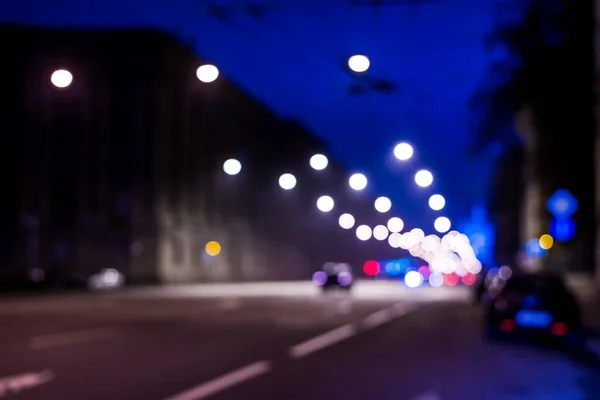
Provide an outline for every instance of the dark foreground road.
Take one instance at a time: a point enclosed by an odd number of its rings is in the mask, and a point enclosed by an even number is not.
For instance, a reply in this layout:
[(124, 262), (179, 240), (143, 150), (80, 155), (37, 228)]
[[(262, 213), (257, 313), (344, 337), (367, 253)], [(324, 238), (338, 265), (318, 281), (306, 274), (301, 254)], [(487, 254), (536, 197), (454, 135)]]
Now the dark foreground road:
[(185, 290), (140, 291), (106, 296), (73, 296), (35, 300), (3, 301), (0, 306), (0, 398), (28, 400), (197, 400), (207, 398), (218, 400), (249, 399), (448, 400), (577, 399), (600, 400), (600, 372), (561, 353), (520, 345), (490, 345), (481, 340), (479, 310), (468, 303), (462, 290), (428, 289), (413, 291), (397, 286), (371, 284), (360, 288), (354, 296), (318, 296), (307, 287), (259, 290), (219, 289), (209, 292), (189, 287)]

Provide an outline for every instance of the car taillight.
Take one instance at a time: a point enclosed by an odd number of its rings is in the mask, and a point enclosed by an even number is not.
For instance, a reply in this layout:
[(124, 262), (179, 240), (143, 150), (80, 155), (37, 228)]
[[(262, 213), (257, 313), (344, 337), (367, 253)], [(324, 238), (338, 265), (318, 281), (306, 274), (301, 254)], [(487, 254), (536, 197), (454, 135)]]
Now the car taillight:
[(566, 336), (568, 333), (568, 328), (567, 324), (560, 322), (555, 322), (551, 327), (551, 332), (553, 335), (560, 336)]
[(510, 319), (508, 319), (502, 321), (499, 326), (500, 330), (504, 332), (510, 332), (514, 331), (515, 327), (516, 326), (514, 321)]

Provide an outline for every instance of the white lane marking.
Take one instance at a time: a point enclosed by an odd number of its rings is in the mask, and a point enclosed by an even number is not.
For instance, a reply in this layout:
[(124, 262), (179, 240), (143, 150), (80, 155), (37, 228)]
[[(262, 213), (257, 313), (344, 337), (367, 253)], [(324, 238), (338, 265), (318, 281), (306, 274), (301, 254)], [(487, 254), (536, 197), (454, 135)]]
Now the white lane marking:
[(413, 400), (442, 400), (441, 396), (434, 392), (426, 392), (412, 399)]
[(248, 380), (266, 373), (270, 370), (271, 367), (269, 362), (265, 361), (259, 361), (244, 367), (240, 368), (229, 373), (194, 387), (174, 396), (170, 397), (165, 400), (198, 400), (203, 399)]
[(0, 378), (0, 397), (11, 394), (15, 394), (23, 391), (46, 383), (54, 379), (54, 374), (48, 370), (40, 372), (32, 372)]
[(369, 328), (373, 328), (388, 322), (393, 319), (393, 315), (391, 314), (389, 309), (385, 309), (378, 311), (369, 315), (363, 319), (363, 324)]
[(104, 327), (102, 328), (98, 328), (53, 334), (38, 336), (30, 338), (29, 347), (34, 350), (68, 345), (72, 344), (89, 342), (116, 337), (119, 331), (114, 327)]
[(293, 346), (289, 350), (289, 355), (293, 358), (300, 358), (319, 350), (334, 344), (355, 335), (356, 329), (353, 324), (348, 324), (339, 328), (332, 330), (309, 340)]

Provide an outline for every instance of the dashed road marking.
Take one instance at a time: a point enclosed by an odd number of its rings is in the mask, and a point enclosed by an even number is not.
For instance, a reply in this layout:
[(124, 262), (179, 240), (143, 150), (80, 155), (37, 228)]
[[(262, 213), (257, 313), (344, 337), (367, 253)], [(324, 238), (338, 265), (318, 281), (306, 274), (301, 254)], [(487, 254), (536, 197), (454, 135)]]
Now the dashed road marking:
[(238, 369), (214, 379), (194, 387), (174, 396), (170, 397), (165, 400), (201, 400), (251, 379), (269, 372), (271, 366), (269, 362), (265, 361), (260, 361)]
[(116, 327), (105, 327), (101, 328), (97, 328), (52, 334), (38, 336), (30, 338), (29, 345), (30, 349), (35, 350), (43, 349), (68, 345), (73, 344), (91, 342), (116, 337), (119, 333)]
[(290, 358), (300, 358), (341, 341), (353, 336), (356, 332), (356, 327), (352, 324), (348, 324), (330, 331), (306, 341), (291, 347), (289, 351)]
[(9, 376), (0, 378), (0, 398), (10, 394), (15, 394), (34, 387), (42, 385), (54, 379), (54, 374), (48, 370), (40, 372), (32, 372)]

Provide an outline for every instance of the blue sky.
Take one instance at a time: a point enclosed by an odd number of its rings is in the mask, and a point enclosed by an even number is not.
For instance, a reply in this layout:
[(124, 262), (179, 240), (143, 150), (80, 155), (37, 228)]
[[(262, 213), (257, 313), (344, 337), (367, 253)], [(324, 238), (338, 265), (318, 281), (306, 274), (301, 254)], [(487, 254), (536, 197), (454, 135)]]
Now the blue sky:
[[(380, 7), (356, 6), (349, 0), (274, 0), (253, 2), (265, 5), (259, 20), (245, 12), (250, 1), (219, 0), (227, 18), (217, 20), (207, 10), (205, 1), (177, 0), (165, 1), (103, 0), (31, 0), (26, 5), (16, 0), (4, 0), (0, 20), (38, 25), (60, 26), (120, 27), (151, 26), (167, 30), (195, 44), (199, 54), (215, 63), (224, 75), (283, 116), (297, 118), (328, 143), (334, 156), (351, 169), (363, 172), (371, 179), (371, 193), (390, 196), (394, 204), (394, 212), (412, 225), (417, 225), (431, 233), (435, 214), (428, 210), (426, 202), (430, 194), (438, 191), (447, 198), (446, 214), (453, 220), (469, 215), (470, 206), (485, 199), (491, 164), (491, 157), (471, 158), (465, 153), (472, 135), (470, 124), (472, 117), (467, 103), (472, 93), (482, 81), (492, 56), (484, 45), (484, 37), (493, 27), (492, 0), (422, 1), (411, 5), (399, 0), (383, 0)], [(397, 89), (392, 95), (370, 92), (360, 95), (350, 95), (348, 88), (353, 78), (342, 68), (346, 59), (357, 52), (367, 55), (371, 61), (370, 77), (388, 79)], [(407, 164), (394, 163), (391, 157), (393, 145), (400, 141), (408, 141), (416, 147), (416, 157)], [(436, 178), (433, 188), (421, 189), (414, 184), (413, 175), (421, 166), (430, 169)]]

